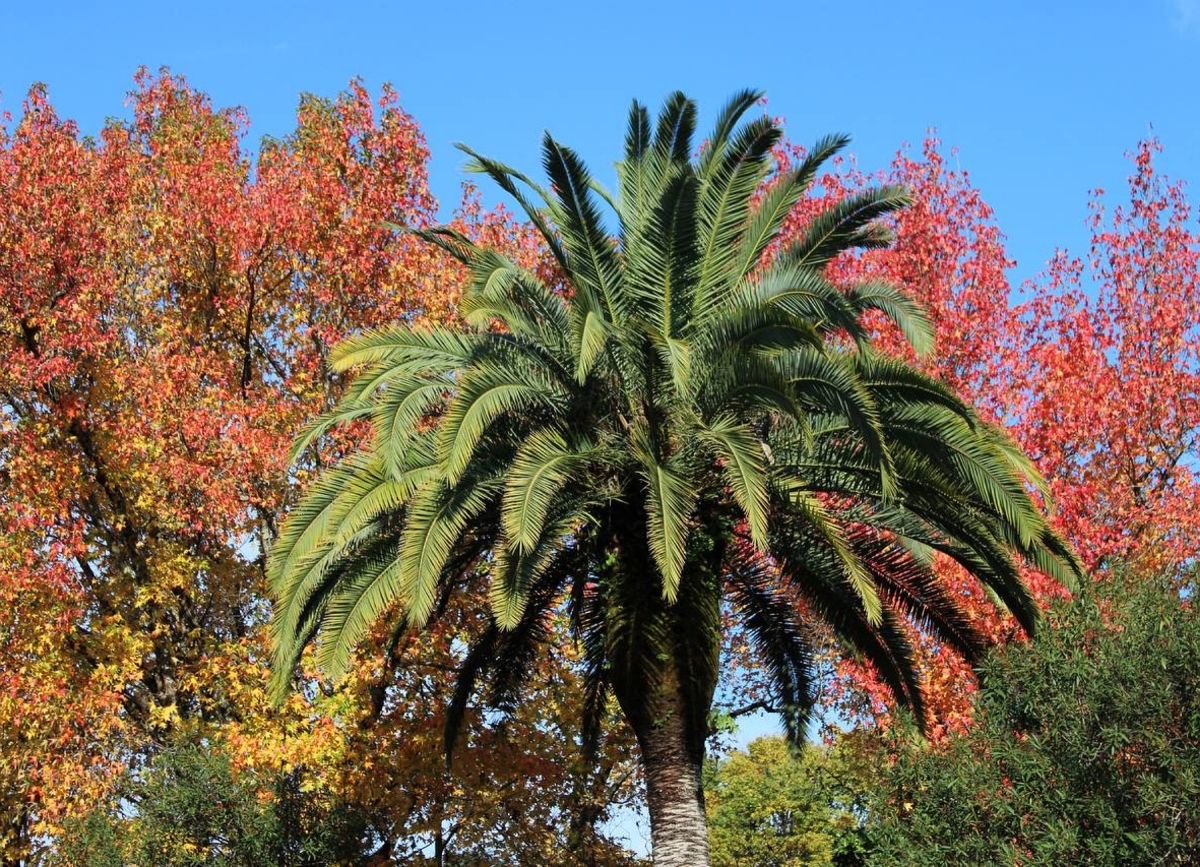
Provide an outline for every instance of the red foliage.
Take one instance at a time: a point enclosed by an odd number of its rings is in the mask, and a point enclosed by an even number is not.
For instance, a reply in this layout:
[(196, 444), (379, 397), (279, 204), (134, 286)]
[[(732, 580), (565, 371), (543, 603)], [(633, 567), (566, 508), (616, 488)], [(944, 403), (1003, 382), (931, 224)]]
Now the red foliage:
[(295, 429), (337, 394), (322, 365), (326, 348), (349, 330), (405, 318), (449, 316), (459, 273), (439, 257), (382, 225), (381, 218), (422, 226), (432, 221), (435, 205), (426, 188), (427, 149), (417, 127), (388, 88), (375, 103), (357, 81), (337, 100), (304, 99), (293, 135), (266, 145), (255, 165), (241, 146), (248, 122), (238, 110), (219, 111), (177, 76), (139, 73), (131, 123), (110, 122), (96, 143), (81, 139), (73, 123), (58, 118), (41, 87), (34, 88), (13, 131), (0, 130), (0, 464), (0, 740), (0, 851), (55, 827), (60, 817), (91, 802), (138, 743), (211, 706), (194, 676), (200, 663), (233, 652), (262, 614), (261, 570), (253, 561), (290, 493), (285, 456)]
[[(888, 172), (870, 176), (847, 169), (820, 180), (820, 194), (796, 209), (791, 226), (798, 228), (828, 204), (870, 183), (884, 181), (906, 185), (915, 201), (894, 220), (895, 243), (888, 249), (845, 258), (829, 267), (834, 278), (877, 276), (902, 285), (927, 306), (937, 334), (937, 353), (923, 362), (997, 423), (1005, 424), (1050, 484), (1055, 522), (1092, 570), (1123, 563), (1147, 574), (1189, 567), (1200, 549), (1200, 506), (1194, 473), (1200, 451), (1200, 230), (1194, 225), (1183, 188), (1156, 175), (1153, 163), (1157, 142), (1142, 142), (1134, 154), (1128, 204), (1107, 210), (1099, 190), (1090, 205), (1091, 250), (1083, 261), (1060, 251), (1043, 274), (1022, 287), (1023, 298), (1015, 300), (1006, 272), (1013, 267), (993, 214), (965, 171), (951, 167), (936, 138), (929, 138), (918, 158), (901, 151)], [(969, 722), (973, 677), (965, 662), (923, 638), (935, 734)], [(890, 699), (872, 673), (841, 659), (832, 690), (844, 716), (886, 723)], [(943, 574), (970, 602), (981, 625), (999, 642), (1019, 633), (1011, 618), (1001, 616), (975, 583), (947, 564)], [(1026, 574), (1036, 594), (1044, 600), (1061, 591), (1037, 573)], [(897, 335), (884, 333), (880, 340), (897, 351), (906, 351)]]

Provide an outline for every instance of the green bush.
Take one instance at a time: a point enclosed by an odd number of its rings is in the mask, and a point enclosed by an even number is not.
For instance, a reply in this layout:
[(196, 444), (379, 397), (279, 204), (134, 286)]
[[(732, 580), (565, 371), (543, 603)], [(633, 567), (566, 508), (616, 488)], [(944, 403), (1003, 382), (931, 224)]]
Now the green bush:
[(1137, 584), (1112, 578), (1075, 602), (1060, 605), (1034, 641), (995, 654), (985, 666), (976, 726), (970, 733), (933, 748), (913, 737), (874, 791), (869, 821), (863, 830), (872, 865), (1076, 864), (1131, 865), (1200, 863), (1200, 622), (1190, 588), (1181, 592), (1163, 582)]
[(305, 792), (299, 772), (268, 779), (252, 774), (233, 774), (227, 754), (210, 745), (181, 743), (162, 751), (140, 775), (127, 781), (116, 813), (97, 812), (68, 828), (53, 862), (64, 867), (256, 867), (267, 864), (283, 867), (322, 867), (363, 863), (369, 846), (367, 822), (320, 793)]

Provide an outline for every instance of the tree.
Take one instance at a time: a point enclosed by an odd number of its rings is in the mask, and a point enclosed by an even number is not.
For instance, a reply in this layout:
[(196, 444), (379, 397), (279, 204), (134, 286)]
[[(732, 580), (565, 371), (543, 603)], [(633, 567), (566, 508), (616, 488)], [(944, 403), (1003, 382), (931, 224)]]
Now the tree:
[[(367, 815), (399, 858), (418, 850), (448, 828), (444, 851), (508, 849), (530, 862), (553, 860), (571, 838), (615, 864), (622, 854), (601, 833), (607, 804), (631, 791), (626, 742), (609, 737), (592, 765), (561, 761), (561, 741), (579, 730), (570, 650), (539, 658), (539, 716), (516, 716), (504, 730), (482, 714), (468, 714), (459, 765), (449, 774), (440, 752), (441, 723), (464, 642), (482, 628), (480, 613), (467, 606), (447, 613), (438, 629), (388, 650), (383, 630), (364, 642), (351, 676), (336, 690), (308, 687), (277, 709), (266, 700), (269, 610), (262, 556), (283, 510), (316, 469), (345, 451), (360, 432), (349, 428), (289, 469), (287, 448), (301, 421), (332, 407), (346, 384), (323, 363), (329, 346), (350, 332), (395, 321), (451, 320), (465, 269), (440, 251), (383, 227), (381, 219), (418, 227), (432, 225), (436, 206), (426, 186), (427, 150), (419, 128), (389, 87), (373, 96), (357, 80), (335, 98), (301, 97), (293, 132), (248, 150), (249, 122), (242, 111), (222, 108), (166, 70), (137, 74), (128, 120), (113, 120), (92, 140), (55, 112), (44, 87), (33, 88), (16, 123), (0, 122), (0, 609), (0, 865), (40, 863), (69, 825), (103, 805), (124, 838), (138, 819), (120, 809), (120, 784), (172, 743), (205, 744), (228, 760), (233, 775), (265, 778), (302, 772), (306, 785)], [(540, 249), (526, 226), (467, 197), (455, 225), (534, 268)], [(563, 810), (576, 803), (587, 820), (573, 825)]]
[(840, 857), (845, 841), (854, 839), (863, 811), (869, 775), (875, 770), (858, 761), (862, 753), (846, 748), (852, 739), (831, 748), (808, 743), (795, 748), (782, 738), (774, 737), (753, 740), (744, 752), (739, 751), (710, 764), (705, 784), (713, 865), (728, 867), (752, 863), (758, 867), (824, 867), (844, 863)]
[(350, 327), (410, 314), (441, 316), (448, 305), (404, 274), (448, 272), (442, 292), (453, 288), (456, 265), (394, 238), (377, 224), (381, 216), (427, 225), (434, 205), (424, 185), (426, 151), (418, 129), (389, 91), (376, 103), (357, 82), (336, 100), (303, 99), (294, 136), (265, 145), (254, 172), (241, 143), (247, 120), (238, 110), (219, 110), (175, 75), (139, 73), (129, 122), (111, 121), (96, 140), (82, 138), (72, 123), (56, 116), (43, 87), (33, 88), (15, 130), (0, 132), (0, 578), (0, 601), (8, 614), (0, 628), (0, 852), (18, 860), (55, 835), (65, 819), (105, 798), (122, 772), (178, 727), (239, 723), (264, 732), (273, 725), (254, 715), (244, 684), (262, 682), (264, 574), (251, 553), (290, 494), (284, 459), (296, 420), (322, 409), (338, 388), (321, 369), (324, 347)]
[(99, 809), (82, 821), (72, 821), (51, 862), (57, 864), (107, 864), (137, 867), (254, 867), (267, 863), (288, 867), (325, 867), (366, 861), (372, 851), (370, 827), (365, 818), (308, 786), (301, 772), (266, 778), (252, 772), (234, 775), (227, 753), (212, 744), (198, 745), (180, 742), (163, 751), (139, 775), (120, 786), (125, 812), (136, 811), (136, 820), (132, 823)]
[(1194, 312), (1200, 305), (1200, 235), (1184, 186), (1157, 172), (1153, 159), (1161, 145), (1155, 140), (1141, 142), (1129, 156), (1134, 168), (1128, 178), (1128, 200), (1113, 207), (1098, 189), (1089, 204), (1090, 250), (1083, 258), (1061, 251), (1027, 292), (1032, 296), (1019, 310), (1022, 328), (1017, 349), (1031, 385), (1014, 396), (1014, 414), (1020, 419), (1019, 438), (1051, 479), (1062, 508), (1059, 524), (1088, 556), (1089, 565), (1120, 564), (1150, 577), (1170, 569), (1186, 569), (1200, 553), (1200, 485), (1194, 473), (1200, 453), (1200, 325)]
[(1053, 625), (1026, 644), (1009, 646), (986, 661), (975, 727), (934, 749), (912, 741), (875, 788), (866, 831), (872, 863), (883, 864), (1188, 864), (1200, 857), (1200, 620), (1190, 598), (1195, 585), (1182, 597), (1174, 582), (1124, 576), (1102, 582), (1076, 600), (1055, 606)]
[[(395, 326), (349, 339), (330, 356), (337, 372), (364, 366), (337, 410), (315, 421), (296, 443), (298, 453), (337, 423), (369, 418), (374, 436), (317, 480), (291, 515), (270, 553), (268, 569), (276, 596), (274, 695), (282, 700), (303, 647), (319, 633), (317, 660), (334, 677), (346, 671), (352, 649), (381, 615), (390, 614), (398, 637), (435, 621), (452, 592), (486, 569), (492, 620), (461, 666), (445, 739), (453, 750), (458, 721), (486, 678), (488, 703), (511, 710), (547, 632), (547, 619), (564, 604), (583, 652), (587, 747), (610, 693), (638, 739), (657, 863), (697, 865), (709, 862), (700, 773), (719, 661), (723, 600), (740, 611), (766, 662), (790, 738), (799, 742), (813, 700), (811, 643), (797, 601), (875, 666), (896, 694), (922, 714), (922, 694), (903, 621), (909, 616), (974, 660), (988, 643), (931, 573), (929, 551), (941, 551), (971, 571), (1031, 631), (1040, 612), (1020, 578), (1016, 557), (1069, 584), (1080, 574), (1075, 559), (1037, 512), (1024, 487), (1034, 472), (998, 428), (983, 422), (943, 384), (873, 349), (861, 317), (874, 309), (892, 318), (920, 351), (928, 348), (928, 327), (917, 306), (887, 284), (865, 281), (842, 291), (823, 277), (825, 265), (847, 249), (887, 243), (879, 219), (907, 203), (899, 188), (870, 189), (838, 203), (762, 268), (759, 262), (820, 167), (847, 140), (829, 136), (760, 198), (782, 130), (766, 117), (740, 123), (760, 95), (743, 91), (725, 107), (699, 158), (691, 158), (696, 106), (679, 93), (669, 98), (653, 131), (647, 109), (634, 103), (616, 196), (599, 188), (575, 154), (547, 134), (542, 147), (551, 189), (472, 151), (473, 165), (513, 196), (542, 236), (557, 271), (537, 275), (449, 228), (414, 232), (467, 264), (473, 280), (461, 303), (469, 328)], [(615, 240), (603, 226), (600, 201), (612, 208), (621, 224)]]
[[(938, 354), (921, 362), (1006, 427), (1046, 479), (1056, 507), (1052, 523), (1083, 555), (1086, 567), (1103, 572), (1111, 563), (1150, 579), (1166, 570), (1185, 570), (1200, 552), (1200, 507), (1195, 470), (1200, 451), (1200, 332), (1193, 311), (1200, 307), (1200, 233), (1183, 185), (1164, 176), (1155, 165), (1159, 142), (1143, 141), (1130, 153), (1131, 171), (1124, 196), (1096, 189), (1087, 210), (1092, 242), (1086, 252), (1059, 250), (1043, 272), (1014, 292), (1005, 274), (1009, 262), (998, 226), (980, 193), (931, 138), (919, 158), (900, 153), (886, 176), (840, 175), (822, 183), (831, 202), (882, 178), (907, 186), (915, 203), (898, 216), (893, 246), (838, 263), (845, 277), (883, 277), (901, 285), (927, 306), (936, 329)], [(974, 673), (950, 648), (929, 646), (931, 705), (942, 729), (961, 728), (970, 718)], [(853, 663), (839, 663), (843, 684), (855, 684), (845, 695), (868, 722), (887, 721), (886, 688)], [(1012, 619), (996, 611), (972, 583), (950, 568), (939, 573), (973, 601), (975, 615), (998, 639), (1014, 633)], [(1031, 589), (1047, 605), (1061, 590), (1030, 575)], [(800, 232), (811, 211), (794, 217), (794, 230)], [(895, 336), (883, 335), (888, 347), (896, 345)]]

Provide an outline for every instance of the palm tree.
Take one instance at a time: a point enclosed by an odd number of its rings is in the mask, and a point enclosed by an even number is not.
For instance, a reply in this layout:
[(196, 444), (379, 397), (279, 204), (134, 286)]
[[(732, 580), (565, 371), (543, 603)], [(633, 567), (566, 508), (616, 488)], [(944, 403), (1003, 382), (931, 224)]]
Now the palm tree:
[[(802, 740), (814, 697), (811, 616), (821, 619), (923, 719), (921, 687), (906, 622), (975, 660), (987, 644), (956, 597), (941, 586), (930, 565), (938, 551), (970, 572), (1030, 631), (1039, 613), (1018, 572), (1022, 560), (1069, 586), (1080, 573), (1075, 557), (1047, 525), (1026, 491), (1037, 475), (1001, 431), (983, 421), (942, 383), (873, 349), (862, 315), (874, 310), (891, 319), (920, 353), (930, 348), (930, 329), (919, 308), (895, 288), (875, 281), (837, 288), (824, 277), (825, 265), (844, 250), (888, 243), (878, 219), (906, 204), (905, 191), (886, 186), (853, 195), (813, 220), (805, 234), (762, 263), (784, 220), (846, 137), (823, 137), (799, 166), (773, 173), (772, 151), (783, 132), (767, 118), (743, 119), (761, 95), (746, 90), (732, 98), (694, 159), (695, 104), (678, 93), (668, 99), (653, 128), (646, 108), (634, 102), (615, 196), (598, 186), (575, 153), (546, 134), (542, 153), (550, 188), (466, 148), (473, 169), (489, 176), (524, 209), (562, 276), (552, 284), (449, 228), (414, 232), (468, 265), (472, 281), (460, 308), (468, 328), (397, 326), (348, 339), (331, 356), (335, 371), (360, 370), (339, 406), (304, 431), (296, 454), (341, 421), (371, 419), (374, 441), (323, 473), (290, 516), (268, 558), (275, 607), (275, 695), (285, 694), (304, 645), (317, 638), (319, 664), (333, 677), (345, 671), (353, 649), (383, 612), (397, 612), (396, 633), (423, 628), (473, 573), (489, 576), (490, 623), (464, 656), (448, 718), (447, 749), (451, 750), (465, 709), (481, 689), (493, 707), (512, 707), (548, 633), (548, 613), (565, 608), (584, 657), (585, 748), (595, 745), (599, 715), (612, 695), (635, 734), (645, 775), (656, 863), (708, 864), (701, 768), (718, 670), (724, 610), (737, 610), (758, 646), (791, 739)], [(619, 220), (615, 238), (602, 222), (605, 204)]]

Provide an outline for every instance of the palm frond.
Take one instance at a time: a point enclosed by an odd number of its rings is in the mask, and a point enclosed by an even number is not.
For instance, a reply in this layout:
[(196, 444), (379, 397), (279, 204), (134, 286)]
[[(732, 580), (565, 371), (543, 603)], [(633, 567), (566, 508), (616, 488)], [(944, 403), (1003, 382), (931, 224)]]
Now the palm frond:
[(498, 363), (492, 363), (485, 366), (478, 366), (463, 376), (440, 421), (439, 434), (445, 460), (446, 480), (453, 485), (461, 478), (490, 425), (501, 417), (515, 418), (535, 410), (550, 410), (565, 396), (555, 388), (553, 380), (529, 370), (519, 371)]
[(599, 311), (579, 309), (578, 315), (573, 309), (572, 331), (577, 345), (575, 378), (580, 385), (585, 384), (597, 362), (607, 349), (610, 325)]
[(388, 222), (384, 224), (389, 228), (417, 238), (442, 250), (464, 265), (470, 265), (480, 250), (471, 239), (458, 230), (444, 226), (427, 229), (417, 229)]
[(888, 237), (871, 225), (878, 219), (910, 204), (911, 199), (903, 187), (885, 186), (864, 191), (841, 200), (813, 219), (800, 239), (785, 249), (780, 255), (779, 262), (793, 266), (822, 267), (842, 252), (861, 247), (883, 246)]
[(648, 208), (645, 217), (632, 226), (626, 226), (624, 267), (626, 271), (625, 287), (631, 298), (631, 311), (655, 323), (662, 332), (673, 336), (679, 331), (692, 300), (691, 291), (694, 270), (698, 261), (696, 211), (699, 182), (690, 170), (681, 168), (668, 174), (663, 183), (654, 207)]
[(777, 236), (789, 214), (810, 187), (821, 166), (849, 143), (849, 137), (844, 135), (829, 135), (818, 140), (798, 167), (782, 176), (770, 185), (749, 222), (738, 246), (737, 261), (734, 273), (738, 278), (748, 277), (757, 269), (763, 255)]
[(604, 230), (600, 213), (591, 197), (591, 178), (586, 168), (574, 151), (560, 144), (547, 134), (543, 140), (543, 163), (557, 195), (556, 215), (559, 219), (559, 229), (569, 258), (565, 268), (577, 293), (595, 294), (603, 301), (609, 320), (620, 321), (628, 311), (621, 287), (621, 271), (610, 235)]
[(919, 357), (925, 357), (933, 352), (935, 336), (934, 329), (924, 309), (906, 293), (891, 284), (880, 281), (863, 281), (852, 286), (845, 292), (845, 298), (859, 316), (871, 310), (880, 311), (896, 325)]
[(859, 314), (848, 300), (846, 293), (834, 286), (820, 270), (801, 266), (779, 264), (768, 268), (752, 279), (740, 285), (738, 293), (734, 296), (733, 303), (740, 306), (776, 309), (804, 320), (820, 333), (839, 330), (857, 339), (863, 332)]
[(356, 569), (345, 580), (339, 581), (325, 603), (321, 618), (321, 631), (317, 646), (317, 663), (330, 679), (340, 679), (348, 672), (353, 653), (382, 613), (393, 605), (398, 594), (400, 581), (400, 564), (393, 552), (393, 556), (381, 556), (359, 563)]
[(524, 213), (538, 231), (560, 268), (567, 271), (567, 257), (557, 234), (546, 218), (545, 213), (531, 202), (518, 185), (522, 184), (536, 193), (548, 209), (553, 210), (554, 201), (550, 193), (522, 173), (496, 160), (484, 157), (461, 143), (456, 146), (471, 158), (465, 167), (467, 171), (485, 174), (518, 203)]
[(460, 312), (468, 323), (477, 328), (487, 327), (489, 316), (496, 316), (514, 333), (541, 341), (552, 347), (560, 343), (567, 329), (568, 311), (562, 298), (545, 287), (536, 276), (514, 264), (505, 256), (493, 251), (482, 251), (470, 260), (472, 290), (460, 303)]
[(702, 310), (711, 305), (716, 287), (736, 280), (739, 275), (733, 273), (738, 263), (738, 245), (745, 232), (755, 193), (767, 176), (770, 166), (769, 153), (782, 137), (782, 131), (766, 117), (751, 122), (731, 141), (707, 173), (701, 174), (705, 182), (700, 200), (699, 225), (700, 257), (694, 303)]
[(782, 309), (769, 306), (748, 306), (727, 310), (723, 316), (710, 320), (704, 333), (692, 340), (700, 357), (714, 357), (734, 349), (741, 353), (768, 353), (786, 355), (803, 349), (821, 352), (826, 346), (820, 334), (810, 321)]
[(811, 712), (816, 700), (813, 673), (816, 663), (804, 625), (799, 618), (795, 601), (779, 590), (778, 574), (761, 558), (756, 557), (735, 563), (730, 575), (731, 598), (754, 642), (754, 647), (765, 666), (784, 725), (785, 734), (790, 744), (799, 745), (805, 741)]
[(845, 356), (809, 351), (790, 353), (785, 362), (785, 368), (801, 403), (815, 409), (840, 414), (848, 423), (868, 457), (876, 466), (880, 476), (881, 491), (884, 497), (895, 496), (894, 470), (889, 442), (884, 433), (878, 407), (872, 395), (857, 375), (853, 363)]
[(731, 96), (719, 113), (699, 163), (699, 175), (706, 176), (711, 168), (723, 155), (730, 137), (746, 112), (763, 99), (766, 94), (760, 90), (741, 89)]
[(289, 465), (295, 464), (308, 449), (335, 427), (372, 415), (374, 408), (369, 402), (357, 401), (343, 401), (334, 409), (316, 416), (300, 430), (289, 451), (287, 461)]
[(700, 427), (699, 436), (713, 446), (717, 458), (724, 464), (723, 471), (735, 499), (746, 518), (754, 544), (760, 551), (768, 548), (768, 516), (769, 490), (761, 441), (752, 429), (729, 416), (724, 416)]
[(374, 449), (381, 457), (392, 474), (398, 476), (403, 473), (406, 458), (413, 445), (422, 441), (421, 425), (431, 411), (443, 402), (452, 384), (447, 378), (420, 376), (389, 385), (370, 406), (374, 432)]
[(974, 411), (944, 382), (906, 363), (868, 348), (858, 351), (853, 357), (854, 366), (865, 387), (870, 390), (884, 414), (894, 407), (900, 408), (928, 404), (956, 415), (972, 429), (978, 428), (980, 422)]
[(269, 699), (278, 706), (285, 698), (304, 649), (315, 637), (324, 617), (328, 600), (348, 577), (354, 575), (363, 564), (387, 558), (389, 551), (394, 552), (394, 541), (372, 528), (362, 532), (333, 556), (328, 556), (306, 574), (297, 578), (305, 585), (288, 600), (281, 601), (278, 592), (271, 626), (272, 652), (272, 668), (268, 691)]
[(553, 504), (551, 520), (544, 520), (533, 546), (526, 550), (514, 550), (503, 547), (497, 548), (489, 593), (489, 603), (494, 618), (502, 630), (514, 630), (527, 612), (531, 590), (541, 584), (558, 559), (569, 552), (569, 543), (578, 527), (587, 521), (588, 515), (578, 500), (573, 502), (561, 497)]
[(648, 493), (648, 538), (651, 552), (663, 582), (662, 591), (664, 599), (672, 604), (677, 597), (685, 559), (689, 520), (696, 497), (696, 492), (687, 476), (675, 461), (660, 462), (649, 449), (641, 448), (638, 455)]
[(462, 484), (451, 487), (440, 477), (425, 483), (410, 500), (400, 544), (400, 580), (399, 597), (405, 606), (410, 621), (417, 629), (425, 624), (433, 610), (443, 571), (454, 547), (472, 519), (476, 518), (501, 490), (500, 480), (493, 478), (473, 480), (473, 484)]
[(561, 432), (553, 428), (536, 432), (519, 448), (507, 474), (501, 514), (503, 528), (510, 548), (520, 553), (529, 553), (537, 543), (553, 500), (579, 470), (586, 465), (591, 448), (589, 444), (570, 445)]
[(329, 364), (334, 372), (342, 373), (358, 365), (387, 362), (389, 376), (430, 371), (449, 371), (468, 366), (479, 344), (479, 336), (440, 327), (420, 330), (399, 325), (381, 329), (364, 331), (339, 343), (330, 353)]
[[(787, 501), (793, 520), (779, 520), (775, 522), (779, 530), (772, 541), (772, 551), (786, 555), (784, 571), (789, 573), (795, 566), (794, 546), (798, 540), (805, 540), (807, 553), (819, 553), (823, 563), (830, 573), (830, 579), (838, 581), (853, 592), (855, 604), (868, 624), (874, 626), (882, 622), (884, 607), (872, 575), (847, 541), (844, 527), (829, 511), (819, 498), (799, 484), (794, 484), (786, 491)], [(797, 525), (795, 518), (800, 518), (801, 527)]]
[(647, 108), (635, 99), (631, 105), (625, 143), (624, 159), (616, 164), (619, 196), (617, 209), (622, 225), (621, 230), (623, 237), (629, 228), (635, 226), (638, 221), (648, 210), (644, 205), (647, 195), (647, 169), (645, 163), (651, 144), (651, 125)]
[(681, 92), (677, 91), (667, 97), (659, 116), (652, 145), (652, 150), (656, 159), (664, 166), (671, 162), (686, 162), (691, 158), (692, 142), (696, 124), (696, 105)]
[(350, 484), (383, 484), (387, 478), (378, 462), (369, 456), (353, 456), (332, 468), (316, 480), (284, 522), (273, 545), (267, 567), (267, 573), (276, 599), (285, 609), (291, 606), (291, 598), (297, 590), (294, 579), (299, 566), (324, 545), (331, 529), (336, 528), (339, 512), (349, 508), (349, 498), (343, 494)]

